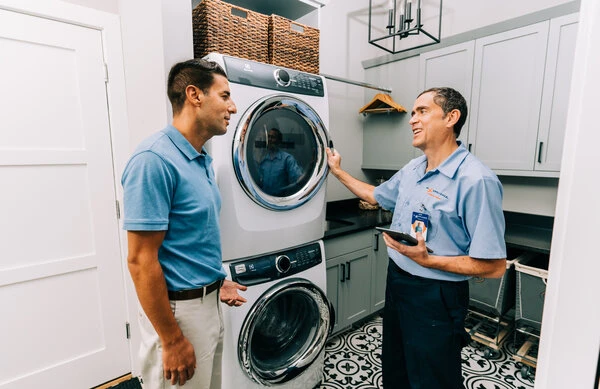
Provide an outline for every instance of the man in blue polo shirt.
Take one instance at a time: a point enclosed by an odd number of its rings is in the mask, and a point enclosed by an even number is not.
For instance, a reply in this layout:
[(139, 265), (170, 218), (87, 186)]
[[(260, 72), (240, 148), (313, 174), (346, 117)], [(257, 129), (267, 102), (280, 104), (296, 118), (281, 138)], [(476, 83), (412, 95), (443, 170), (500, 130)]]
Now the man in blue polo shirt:
[(418, 241), (417, 246), (409, 246), (396, 241), (384, 233), (390, 259), (386, 289), (386, 301), (383, 317), (383, 342), (382, 359), (384, 388), (438, 389), (456, 389), (464, 387), (461, 371), (461, 349), (469, 339), (464, 329), (464, 322), (469, 303), (468, 279), (472, 276), (501, 277), (506, 270), (505, 226), (502, 208), (502, 186), (495, 174), (465, 148), (457, 139), (467, 116), (467, 103), (460, 93), (450, 88), (432, 88), (421, 93), (415, 102), (410, 123), (413, 134), (413, 146), (423, 151), (424, 155), (412, 160), (386, 182), (376, 187), (358, 180), (341, 169), (341, 156), (335, 151), (327, 149), (330, 172), (355, 195), (368, 202), (393, 211), (392, 229), (414, 234)]
[(225, 72), (218, 64), (200, 59), (194, 59), (174, 65), (169, 73), (167, 91), (173, 110), (173, 122), (163, 130), (149, 137), (140, 144), (128, 162), (122, 177), (124, 192), (124, 229), (128, 231), (128, 265), (141, 307), (140, 315), (142, 374), (144, 388), (164, 388), (170, 385), (186, 385), (191, 388), (220, 388), (223, 323), (219, 300), (233, 306), (238, 306), (247, 301), (237, 293), (247, 288), (224, 278), (226, 274), (222, 267), (219, 222), (221, 201), (210, 159), (203, 146), (211, 137), (225, 134), (232, 114), (236, 113), (236, 107), (230, 95), (229, 85)]

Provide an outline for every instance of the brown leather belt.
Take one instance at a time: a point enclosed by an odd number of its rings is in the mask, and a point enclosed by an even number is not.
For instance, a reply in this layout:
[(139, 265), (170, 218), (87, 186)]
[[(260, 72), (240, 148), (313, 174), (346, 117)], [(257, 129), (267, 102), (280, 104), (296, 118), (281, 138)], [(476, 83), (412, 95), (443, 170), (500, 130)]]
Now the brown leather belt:
[(198, 298), (202, 298), (213, 292), (221, 287), (223, 283), (223, 280), (218, 280), (203, 287), (178, 291), (168, 291), (168, 296), (170, 300), (189, 300)]

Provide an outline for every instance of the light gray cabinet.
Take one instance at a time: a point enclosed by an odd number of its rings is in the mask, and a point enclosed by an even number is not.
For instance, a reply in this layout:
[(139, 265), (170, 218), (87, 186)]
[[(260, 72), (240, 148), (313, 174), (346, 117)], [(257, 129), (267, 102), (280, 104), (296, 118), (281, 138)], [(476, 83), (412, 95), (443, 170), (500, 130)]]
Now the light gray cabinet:
[(572, 14), (550, 20), (550, 26), (541, 106), (535, 169), (537, 171), (551, 171), (556, 172), (560, 171), (560, 162), (561, 162), (564, 137), (567, 121), (567, 115), (574, 55), (578, 24), (578, 14)]
[[(420, 64), (419, 68), (420, 90), (425, 90), (434, 87), (450, 87), (460, 92), (469, 104), (471, 97), (475, 42), (474, 40), (424, 53), (419, 56)], [(460, 135), (458, 139), (466, 143), (468, 139), (469, 128), (468, 121), (463, 127)]]
[[(364, 290), (369, 288), (371, 277), (371, 272), (372, 252), (370, 248), (366, 248), (354, 252), (339, 256), (333, 259), (327, 261), (327, 272), (328, 290), (336, 288), (337, 302), (333, 304), (336, 309), (336, 322), (334, 328), (334, 332), (346, 327), (370, 314), (370, 292)], [(330, 280), (332, 283), (330, 287)]]
[(537, 139), (537, 132), (540, 112), (546, 50), (549, 22), (547, 21), (475, 40), (475, 60), (471, 103), (470, 128), (468, 141), (471, 151), (476, 155), (489, 167), (495, 170), (533, 170)]
[(335, 238), (329, 239), (324, 242), (325, 248), (327, 275), (327, 296), (335, 308), (336, 318), (333, 333), (336, 333), (357, 321), (384, 308), (385, 300), (385, 291), (388, 261), (387, 249), (381, 233), (374, 229), (370, 229)]
[(324, 242), (327, 261), (327, 297), (334, 306), (336, 319), (333, 332), (337, 332), (349, 326), (356, 321), (365, 317), (371, 313), (371, 294), (370, 290), (371, 280), (371, 269), (374, 255), (372, 247), (373, 237), (373, 230), (367, 230), (327, 240)]
[(382, 233), (381, 233), (374, 229), (374, 242), (373, 251), (374, 253), (372, 266), (371, 289), (371, 312), (375, 312), (383, 309), (385, 302), (385, 291), (386, 287), (387, 271), (389, 259), (387, 252), (387, 247), (384, 242)]

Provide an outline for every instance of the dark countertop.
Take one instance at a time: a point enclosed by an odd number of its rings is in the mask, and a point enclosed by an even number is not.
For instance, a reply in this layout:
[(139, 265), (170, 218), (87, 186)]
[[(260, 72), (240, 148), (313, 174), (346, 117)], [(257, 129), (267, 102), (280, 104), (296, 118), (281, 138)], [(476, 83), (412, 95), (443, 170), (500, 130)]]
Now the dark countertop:
[[(380, 226), (390, 225), (393, 213), (381, 209), (377, 210), (361, 210), (358, 206), (358, 198), (327, 203), (326, 219), (328, 223), (325, 230), (324, 239), (345, 235)], [(506, 226), (505, 239), (507, 246), (532, 251), (549, 254), (552, 235), (553, 218), (544, 216), (505, 212)]]
[(328, 223), (325, 230), (324, 239), (327, 239), (352, 233), (380, 226), (388, 225), (391, 223), (392, 213), (381, 209), (375, 210), (361, 210), (358, 206), (358, 199), (352, 199), (332, 202), (327, 204), (326, 219)]

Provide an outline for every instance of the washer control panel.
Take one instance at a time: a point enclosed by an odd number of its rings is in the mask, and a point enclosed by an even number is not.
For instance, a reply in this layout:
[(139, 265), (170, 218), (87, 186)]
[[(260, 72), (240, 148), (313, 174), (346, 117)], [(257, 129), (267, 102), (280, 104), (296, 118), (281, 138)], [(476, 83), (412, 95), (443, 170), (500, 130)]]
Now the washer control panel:
[(284, 251), (237, 261), (229, 264), (232, 280), (246, 286), (255, 285), (290, 276), (296, 274), (323, 262), (321, 248), (318, 243), (313, 243), (308, 245)]
[(236, 83), (291, 93), (302, 94), (316, 96), (324, 96), (324, 82), (321, 76), (296, 70), (234, 57), (222, 56), (225, 66), (229, 81)]

